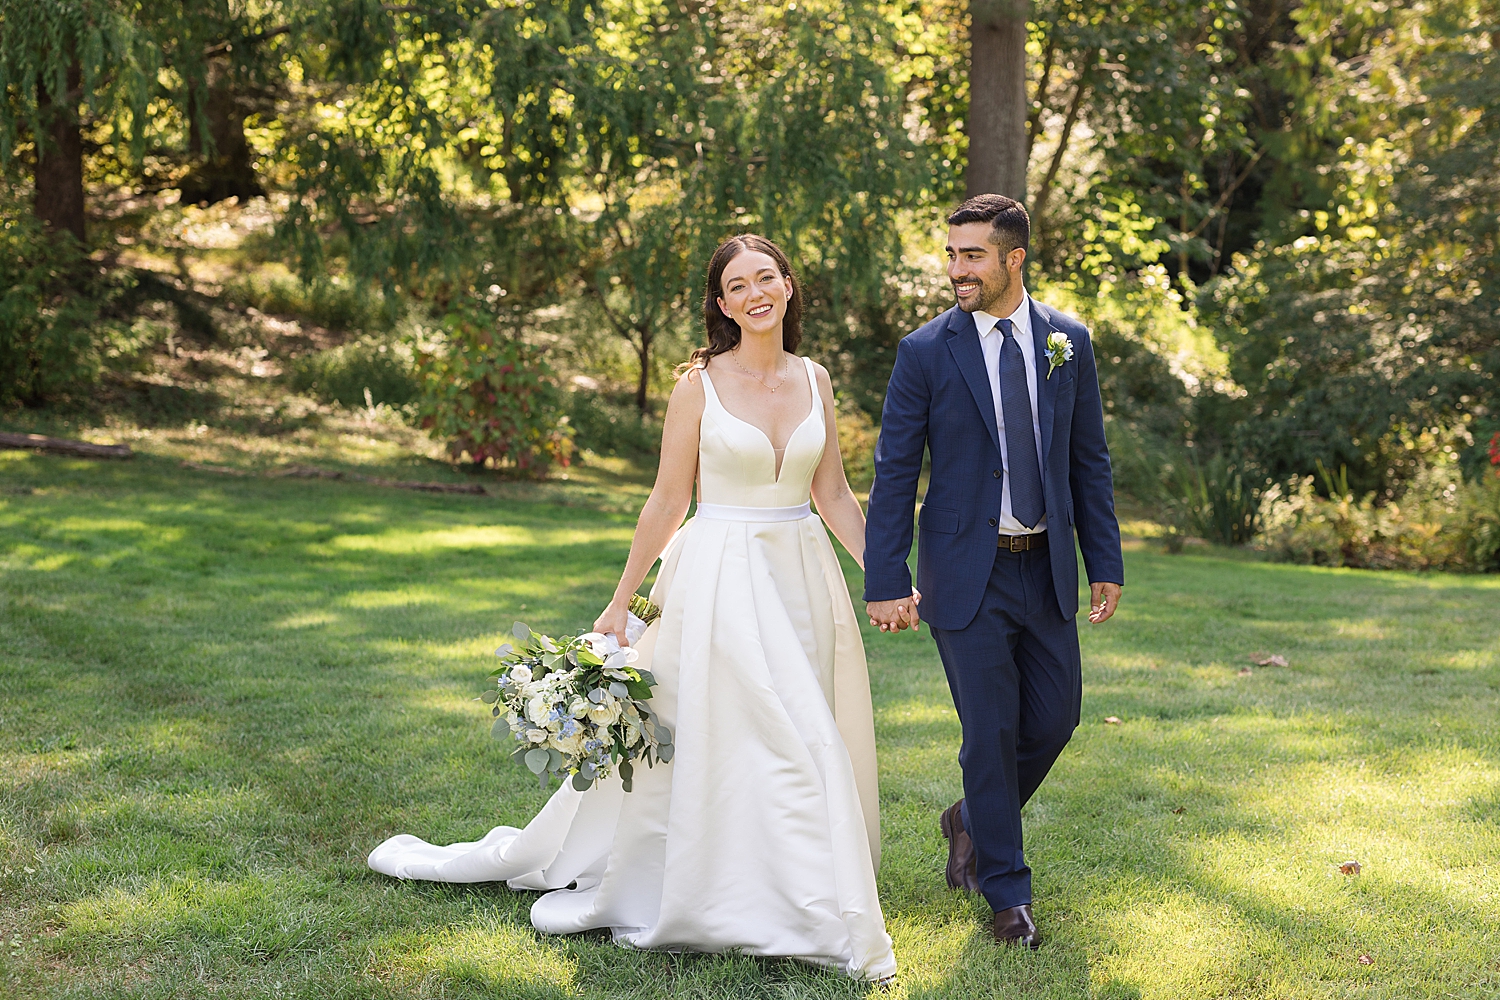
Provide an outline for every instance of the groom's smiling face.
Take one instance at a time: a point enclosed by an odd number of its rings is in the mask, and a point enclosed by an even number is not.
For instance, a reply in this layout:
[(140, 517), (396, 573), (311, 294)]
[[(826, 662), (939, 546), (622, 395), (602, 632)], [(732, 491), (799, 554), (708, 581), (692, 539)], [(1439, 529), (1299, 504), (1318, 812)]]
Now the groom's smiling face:
[(1010, 290), (1012, 279), (1004, 249), (993, 242), (994, 230), (989, 222), (976, 222), (950, 226), (947, 248), (948, 262), (947, 270), (960, 308), (966, 312), (984, 311), (991, 312), (993, 306), (1002, 301)]

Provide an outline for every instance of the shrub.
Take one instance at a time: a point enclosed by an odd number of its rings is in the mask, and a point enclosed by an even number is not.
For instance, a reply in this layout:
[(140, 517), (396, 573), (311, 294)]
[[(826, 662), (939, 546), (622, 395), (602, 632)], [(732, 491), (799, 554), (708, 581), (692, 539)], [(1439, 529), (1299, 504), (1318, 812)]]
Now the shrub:
[(874, 474), (874, 452), (879, 430), (865, 411), (849, 403), (844, 399), (840, 399), (836, 414), (839, 447), (846, 475), (852, 487), (859, 491), (867, 491), (873, 482)]
[(292, 390), (312, 395), (326, 402), (336, 402), (348, 407), (382, 404), (398, 407), (417, 401), (422, 391), (416, 368), (414, 354), (410, 345), (390, 338), (364, 336), (341, 346), (303, 356), (289, 365), (287, 381)]
[(467, 455), (471, 462), (512, 469), (525, 476), (543, 477), (554, 462), (565, 467), (570, 463), (574, 431), (562, 410), (563, 400), (543, 353), (518, 338), (496, 336), (494, 317), (471, 305), (460, 305), (444, 319), (445, 342), (439, 349), (419, 355), (417, 366), (423, 392), (418, 407), (422, 426), (447, 442), (448, 450), (456, 461)]
[(1205, 540), (1225, 545), (1243, 545), (1254, 539), (1259, 519), (1259, 497), (1256, 490), (1247, 480), (1242, 463), (1222, 455), (1215, 455), (1203, 464), (1191, 459), (1176, 466), (1176, 490), (1167, 503), (1172, 523)]
[(574, 445), (600, 455), (616, 455), (628, 457), (654, 456), (660, 450), (661, 422), (642, 415), (631, 397), (616, 398), (605, 394), (584, 389), (579, 389), (566, 394), (566, 410), (570, 425), (575, 431)]
[(1468, 484), (1447, 468), (1428, 468), (1421, 471), (1397, 503), (1376, 505), (1373, 492), (1358, 501), (1348, 490), (1347, 474), (1323, 475), (1331, 497), (1317, 496), (1311, 475), (1268, 490), (1262, 499), (1260, 514), (1263, 527), (1260, 544), (1273, 559), (1311, 564), (1368, 568), (1435, 569), (1482, 572), (1500, 571), (1500, 477), (1490, 476)]
[(0, 403), (37, 404), (84, 391), (97, 379), (103, 359), (91, 332), (99, 313), (100, 280), (85, 269), (87, 262), (72, 241), (49, 238), (29, 221), (6, 219), (0, 227)]

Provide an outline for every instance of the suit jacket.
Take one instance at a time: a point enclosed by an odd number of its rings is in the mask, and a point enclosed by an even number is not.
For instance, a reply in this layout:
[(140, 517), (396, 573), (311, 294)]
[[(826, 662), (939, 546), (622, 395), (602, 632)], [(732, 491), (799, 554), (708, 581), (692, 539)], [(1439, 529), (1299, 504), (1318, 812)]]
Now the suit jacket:
[[(866, 601), (882, 601), (910, 596), (912, 585), (907, 563), (912, 541), (914, 503), (925, 450), (931, 454), (931, 475), (921, 510), (917, 587), (922, 592), (921, 617), (937, 629), (965, 629), (979, 609), (997, 554), (997, 519), (1001, 510), (1002, 470), (994, 403), (974, 318), (956, 306), (901, 340), (885, 399), (868, 510), (865, 559)], [(1032, 300), (1031, 322), (1037, 361), (1037, 413), (1042, 443), (1046, 522), (1054, 590), (1064, 619), (1073, 619), (1079, 607), (1077, 560), (1072, 542), (1075, 529), (1090, 582), (1123, 583), (1123, 564), (1095, 358), (1087, 329), (1076, 319)], [(1047, 376), (1046, 338), (1056, 330), (1071, 338), (1075, 356)]]

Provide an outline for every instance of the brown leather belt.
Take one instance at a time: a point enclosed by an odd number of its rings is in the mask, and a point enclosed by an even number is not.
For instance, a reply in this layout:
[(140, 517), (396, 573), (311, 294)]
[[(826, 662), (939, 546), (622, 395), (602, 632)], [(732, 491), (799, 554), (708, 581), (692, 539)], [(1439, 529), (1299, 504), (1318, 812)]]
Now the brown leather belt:
[(1038, 550), (1047, 547), (1047, 532), (1041, 532), (1032, 534), (1018, 535), (999, 535), (997, 545), (1000, 550), (1016, 553), (1032, 550)]

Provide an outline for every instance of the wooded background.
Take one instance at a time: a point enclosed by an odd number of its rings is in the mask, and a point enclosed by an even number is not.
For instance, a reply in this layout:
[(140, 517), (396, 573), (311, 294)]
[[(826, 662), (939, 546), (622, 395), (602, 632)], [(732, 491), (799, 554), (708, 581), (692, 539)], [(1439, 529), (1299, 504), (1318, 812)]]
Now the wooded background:
[[(213, 310), (254, 308), (316, 321), (332, 339), (286, 357), (284, 383), (349, 405), (389, 403), (451, 442), (455, 458), (541, 474), (575, 449), (648, 448), (670, 369), (696, 340), (703, 262), (715, 242), (734, 231), (761, 231), (789, 248), (807, 290), (807, 352), (831, 368), (848, 421), (875, 421), (898, 339), (952, 302), (938, 262), (943, 215), (967, 193), (994, 189), (1023, 199), (1034, 217), (1030, 283), (1094, 327), (1120, 486), (1181, 535), (1264, 544), (1291, 558), (1359, 564), (1500, 568), (1500, 411), (1497, 240), (1500, 216), (1500, 5), (1488, 0), (1393, 4), (1360, 0), (749, 2), (249, 0), (0, 0), (0, 396), (8, 419), (107, 406), (113, 387), (161, 383), (160, 361), (182, 337), (226, 338)], [(206, 206), (253, 214), (265, 224), (226, 258), (230, 277), (203, 281), (167, 234)]]

